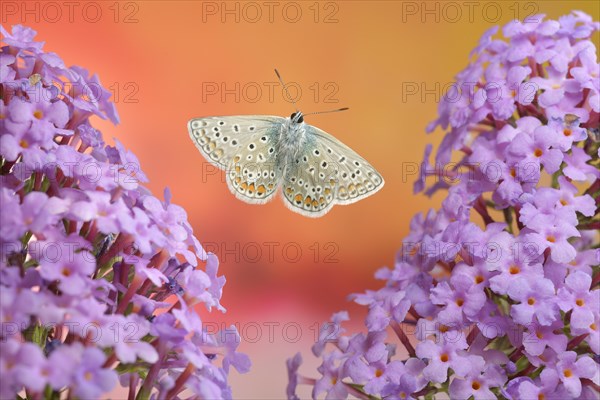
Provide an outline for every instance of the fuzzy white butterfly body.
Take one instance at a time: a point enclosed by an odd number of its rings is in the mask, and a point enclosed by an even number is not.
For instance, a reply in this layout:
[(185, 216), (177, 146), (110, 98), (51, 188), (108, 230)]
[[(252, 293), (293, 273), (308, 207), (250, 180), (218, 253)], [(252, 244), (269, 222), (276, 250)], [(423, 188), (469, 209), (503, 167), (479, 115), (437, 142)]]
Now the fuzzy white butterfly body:
[(380, 174), (363, 158), (329, 134), (304, 122), (302, 113), (296, 112), (288, 118), (273, 116), (233, 116), (211, 117), (192, 119), (188, 124), (189, 134), (196, 146), (206, 159), (216, 166), (226, 171), (227, 185), (236, 197), (250, 204), (263, 204), (271, 200), (281, 188), (285, 204), (292, 210), (308, 217), (318, 217), (324, 215), (336, 204), (350, 204), (369, 196), (383, 187), (384, 181)]

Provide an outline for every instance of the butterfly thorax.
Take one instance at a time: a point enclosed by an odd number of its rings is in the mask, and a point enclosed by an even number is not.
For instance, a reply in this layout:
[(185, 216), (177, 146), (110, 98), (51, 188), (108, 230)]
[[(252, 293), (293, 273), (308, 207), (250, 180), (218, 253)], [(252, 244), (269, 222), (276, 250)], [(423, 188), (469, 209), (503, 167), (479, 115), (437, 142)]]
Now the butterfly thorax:
[(284, 123), (281, 127), (278, 144), (278, 150), (279, 160), (282, 165), (288, 165), (296, 160), (306, 141), (306, 135), (305, 124), (302, 117), (302, 113), (298, 112), (293, 114), (290, 118), (286, 119)]

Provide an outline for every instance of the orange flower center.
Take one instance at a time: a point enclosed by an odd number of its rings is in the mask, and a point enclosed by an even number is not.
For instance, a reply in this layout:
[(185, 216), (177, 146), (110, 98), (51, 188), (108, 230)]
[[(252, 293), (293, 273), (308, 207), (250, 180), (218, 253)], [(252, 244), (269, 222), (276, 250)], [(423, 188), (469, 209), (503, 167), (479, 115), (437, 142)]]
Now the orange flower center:
[(539, 339), (543, 339), (543, 337), (544, 337), (542, 332), (538, 331), (536, 333), (536, 337)]
[(481, 384), (477, 381), (473, 381), (472, 384), (472, 389), (477, 390), (479, 390), (481, 388)]
[(542, 150), (538, 148), (539, 149), (535, 149), (534, 154), (535, 156), (539, 158), (540, 157), (543, 155), (543, 151)]
[(535, 303), (535, 299), (533, 297), (529, 297), (531, 298), (528, 298), (527, 303), (530, 305), (534, 305)]
[(445, 353), (440, 356), (440, 360), (445, 363), (446, 362), (448, 362), (449, 358), (449, 356)]
[(571, 370), (569, 369), (565, 369), (563, 372), (564, 376), (568, 378), (569, 378), (573, 375)]

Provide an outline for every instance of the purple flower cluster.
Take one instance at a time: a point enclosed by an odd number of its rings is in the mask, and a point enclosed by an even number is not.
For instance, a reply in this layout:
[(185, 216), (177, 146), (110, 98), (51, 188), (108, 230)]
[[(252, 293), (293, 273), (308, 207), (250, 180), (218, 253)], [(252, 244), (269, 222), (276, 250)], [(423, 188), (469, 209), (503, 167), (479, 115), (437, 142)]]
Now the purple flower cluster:
[(187, 398), (231, 398), (231, 390), (227, 381), (230, 365), (245, 373), (250, 367), (249, 358), (236, 351), (240, 339), (234, 327), (217, 333), (203, 330), (202, 319), (195, 309), (199, 305), (224, 311), (220, 301), (225, 278), (218, 275), (218, 259), (212, 254), (207, 254), (194, 236), (185, 211), (171, 202), (168, 189), (162, 202), (141, 185), (147, 180), (135, 155), (116, 142), (116, 147), (105, 145), (101, 133), (91, 126), (90, 117), (95, 116), (118, 123), (119, 119), (109, 93), (101, 85), (97, 77), (78, 67), (67, 68), (56, 54), (43, 52), (42, 43), (34, 41), (35, 31), (22, 26), (14, 26), (11, 33), (1, 28), (5, 44), (1, 49), (0, 160), (0, 201), (2, 209), (0, 227), (0, 398), (56, 399), (61, 398), (94, 399), (116, 389), (119, 383), (128, 389), (130, 399), (177, 399), (185, 389)]
[(318, 370), (320, 378), (299, 376), (300, 354), (288, 362), (289, 373), (288, 398), (296, 398), (297, 384), (313, 384), (312, 397), (345, 398), (349, 395), (366, 399), (432, 398), (441, 392), (453, 399), (597, 399), (600, 394), (600, 252), (598, 206), (600, 202), (600, 175), (598, 130), (600, 110), (600, 69), (595, 47), (589, 37), (600, 29), (600, 25), (583, 12), (574, 12), (555, 21), (538, 14), (525, 22), (513, 21), (504, 26), (501, 39), (494, 28), (485, 33), (466, 68), (457, 75), (455, 87), (439, 105), (439, 117), (427, 128), (430, 132), (440, 125), (446, 132), (432, 164), (432, 146), (426, 148), (420, 179), (415, 183), (415, 192), (423, 191), (430, 180), (434, 180), (425, 193), (448, 190), (440, 210), (414, 217), (393, 269), (383, 268), (375, 276), (387, 282), (381, 289), (351, 296), (357, 303), (367, 306), (366, 333), (346, 334), (341, 324), (349, 319), (347, 312), (334, 314), (331, 322), (323, 325), (319, 341), (313, 347), (313, 353), (324, 360)]

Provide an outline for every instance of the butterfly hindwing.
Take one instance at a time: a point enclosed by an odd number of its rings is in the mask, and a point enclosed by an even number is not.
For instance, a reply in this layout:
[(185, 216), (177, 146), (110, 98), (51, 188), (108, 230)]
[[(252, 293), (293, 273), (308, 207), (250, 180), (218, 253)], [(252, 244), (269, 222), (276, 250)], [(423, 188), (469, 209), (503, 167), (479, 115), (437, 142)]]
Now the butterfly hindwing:
[(325, 159), (320, 156), (321, 152), (315, 144), (307, 143), (305, 150), (301, 153), (286, 166), (284, 179), (282, 185), (282, 192), (285, 204), (292, 210), (306, 216), (313, 217), (318, 217), (323, 215), (329, 211), (334, 204), (335, 188), (335, 177), (333, 174), (334, 170), (328, 168), (327, 162), (323, 163)]
[(276, 192), (280, 183), (283, 172), (276, 164), (276, 145), (282, 125), (286, 118), (271, 116), (225, 116), (193, 119), (188, 124), (190, 135), (200, 152), (213, 164), (226, 171), (227, 184), (233, 194), (238, 198), (251, 204), (261, 204), (270, 200)]
[(266, 133), (263, 133), (257, 137), (247, 140), (243, 145), (246, 150), (240, 152), (234, 156), (227, 169), (227, 182), (230, 189), (237, 198), (252, 204), (262, 204), (268, 202), (276, 193), (280, 185), (283, 174), (283, 169), (276, 163), (276, 157), (274, 152), (269, 153), (270, 150), (275, 148), (275, 144), (274, 135), (270, 135)]

